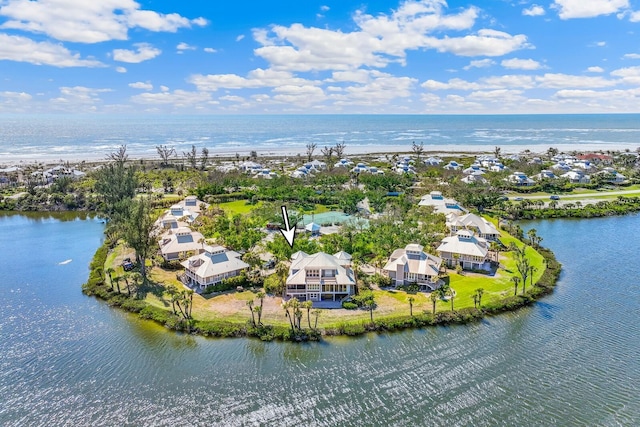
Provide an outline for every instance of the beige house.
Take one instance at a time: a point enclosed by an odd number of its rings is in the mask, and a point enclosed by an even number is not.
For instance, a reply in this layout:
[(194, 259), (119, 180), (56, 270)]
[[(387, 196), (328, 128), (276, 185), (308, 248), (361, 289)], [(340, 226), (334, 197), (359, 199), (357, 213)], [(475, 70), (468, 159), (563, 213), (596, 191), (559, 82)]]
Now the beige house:
[(286, 278), (285, 298), (295, 297), (300, 300), (323, 301), (338, 301), (355, 293), (356, 285), (354, 274), (351, 268), (351, 262), (350, 255), (343, 252), (333, 255), (321, 252), (311, 255), (301, 252), (296, 252), (292, 257), (292, 261), (287, 279)]
[(430, 206), (434, 208), (434, 212), (437, 213), (449, 214), (450, 213), (461, 214), (469, 212), (463, 207), (454, 199), (445, 198), (440, 191), (432, 191), (431, 193), (422, 197), (419, 203), (419, 206)]
[(383, 270), (387, 276), (391, 278), (395, 286), (404, 285), (415, 283), (419, 285), (422, 290), (434, 290), (440, 286), (438, 275), (441, 265), (442, 259), (424, 252), (424, 247), (418, 244), (409, 244), (403, 249), (398, 249), (393, 252)]
[(188, 258), (189, 255), (198, 254), (204, 251), (203, 243), (205, 237), (200, 233), (192, 230), (187, 227), (179, 227), (170, 229), (164, 233), (159, 241), (160, 251), (163, 258), (168, 261)]
[(473, 232), (465, 229), (457, 231), (455, 235), (443, 239), (441, 244), (437, 249), (438, 253), (448, 266), (452, 267), (459, 264), (465, 269), (475, 269), (490, 270), (490, 261), (488, 257), (489, 247), (488, 241), (484, 238), (475, 236)]
[(472, 213), (459, 216), (453, 215), (449, 215), (446, 224), (453, 234), (457, 233), (457, 231), (466, 229), (473, 231), (475, 235), (490, 241), (495, 241), (499, 239), (500, 233), (493, 224), (488, 221), (487, 220)]
[(195, 285), (203, 289), (210, 285), (218, 284), (225, 279), (237, 276), (250, 265), (240, 259), (240, 254), (234, 251), (229, 250), (221, 246), (209, 246), (205, 245), (203, 253), (193, 256), (181, 263), (185, 268), (185, 277), (190, 285)]

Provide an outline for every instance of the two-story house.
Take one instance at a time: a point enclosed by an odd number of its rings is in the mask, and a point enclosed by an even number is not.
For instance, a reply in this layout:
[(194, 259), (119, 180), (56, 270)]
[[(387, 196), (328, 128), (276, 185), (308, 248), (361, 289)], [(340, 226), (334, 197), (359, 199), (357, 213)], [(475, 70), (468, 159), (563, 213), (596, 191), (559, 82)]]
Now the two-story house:
[(300, 300), (323, 301), (339, 301), (348, 296), (355, 294), (356, 288), (356, 283), (349, 254), (342, 252), (332, 255), (321, 252), (311, 255), (301, 252), (296, 252), (292, 257), (292, 261), (286, 282), (285, 293), (285, 298), (295, 297)]

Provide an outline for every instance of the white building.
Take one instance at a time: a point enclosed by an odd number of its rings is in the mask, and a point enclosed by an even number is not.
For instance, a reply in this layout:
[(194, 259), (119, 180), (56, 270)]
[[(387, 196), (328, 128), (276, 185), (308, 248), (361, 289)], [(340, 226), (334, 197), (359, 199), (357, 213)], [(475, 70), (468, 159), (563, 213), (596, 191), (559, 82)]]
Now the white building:
[(495, 241), (499, 239), (500, 233), (492, 223), (485, 219), (472, 213), (458, 216), (454, 215), (449, 215), (447, 219), (446, 225), (451, 231), (454, 234), (461, 230), (469, 230), (473, 231), (475, 235), (487, 240)]
[(292, 257), (292, 262), (288, 276), (286, 280), (285, 298), (295, 297), (299, 300), (324, 301), (339, 301), (348, 296), (355, 294), (356, 288), (356, 282), (351, 266), (349, 254), (341, 252), (332, 256), (323, 252), (310, 255), (303, 252), (296, 252)]
[(463, 207), (454, 199), (444, 198), (440, 191), (432, 191), (431, 193), (422, 197), (419, 203), (419, 206), (431, 206), (434, 208), (434, 212), (437, 213), (450, 214), (448, 213), (463, 214), (469, 212)]
[(237, 276), (250, 265), (240, 259), (240, 254), (234, 251), (231, 251), (221, 246), (211, 246), (205, 245), (203, 253), (191, 257), (181, 263), (185, 269), (185, 276), (189, 284), (197, 286), (203, 289), (210, 285), (214, 285), (221, 282), (225, 279)]
[(406, 285), (414, 283), (418, 284), (422, 290), (433, 290), (440, 286), (438, 276), (442, 262), (442, 259), (424, 252), (422, 246), (418, 244), (409, 244), (403, 249), (398, 249), (393, 252), (383, 269), (386, 275), (392, 279), (392, 282), (395, 286)]
[(490, 263), (488, 258), (489, 246), (487, 240), (480, 237), (476, 237), (472, 231), (466, 230), (460, 230), (454, 236), (450, 236), (443, 239), (441, 245), (437, 248), (437, 252), (447, 265), (452, 267), (459, 264), (465, 269), (475, 269), (490, 270)]
[(163, 258), (168, 261), (184, 259), (191, 255), (198, 254), (204, 251), (204, 238), (202, 234), (196, 231), (193, 231), (187, 227), (179, 227), (174, 229), (172, 228), (165, 232), (159, 241), (160, 251)]

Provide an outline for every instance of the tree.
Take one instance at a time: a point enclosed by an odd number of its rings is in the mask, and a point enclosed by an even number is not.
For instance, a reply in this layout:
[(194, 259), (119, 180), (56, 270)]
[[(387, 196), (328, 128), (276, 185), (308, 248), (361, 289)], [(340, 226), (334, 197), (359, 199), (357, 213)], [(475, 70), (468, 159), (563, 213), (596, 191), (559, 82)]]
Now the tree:
[(156, 243), (155, 238), (152, 234), (155, 226), (155, 221), (152, 212), (151, 200), (147, 196), (131, 202), (128, 217), (122, 225), (123, 231), (123, 238), (128, 245), (136, 251), (136, 257), (143, 280), (146, 284), (147, 279), (146, 272), (146, 260), (151, 252), (153, 247)]
[(187, 152), (183, 152), (183, 156), (192, 169), (196, 169), (197, 163), (197, 151), (195, 145), (192, 145), (192, 146), (191, 150)]
[(320, 317), (322, 311), (320, 309), (317, 309), (313, 310), (312, 314), (314, 314), (315, 318), (314, 329), (317, 329), (318, 322), (318, 318)]
[(201, 150), (200, 164), (200, 168), (201, 170), (205, 170), (208, 162), (209, 156), (209, 150), (205, 147), (204, 146)]
[(122, 279), (120, 276), (116, 276), (112, 278), (113, 282), (115, 282), (117, 288), (117, 292), (120, 293), (121, 293), (120, 282)]
[(302, 303), (302, 307), (307, 310), (307, 317), (309, 329), (312, 329), (310, 319), (310, 312), (313, 306), (313, 301), (309, 300), (307, 300)]
[(475, 295), (477, 296), (478, 304), (479, 309), (481, 307), (481, 303), (482, 297), (484, 293), (484, 289), (482, 288), (477, 288), (475, 291)]
[(111, 267), (107, 268), (106, 272), (109, 278), (110, 284), (112, 290), (114, 289), (113, 284), (113, 279), (112, 274), (116, 271), (112, 268)]
[(316, 148), (317, 148), (317, 144), (311, 142), (306, 145), (306, 150), (307, 160), (310, 162), (312, 159), (313, 154)]
[(176, 302), (178, 299), (178, 295), (179, 293), (177, 288), (173, 285), (168, 285), (166, 288), (165, 292), (169, 297), (172, 305), (173, 315), (177, 314), (176, 307)]
[(514, 285), (514, 296), (517, 295), (517, 291), (520, 280), (520, 277), (516, 276), (514, 276), (510, 279), (513, 281)]
[(410, 296), (408, 299), (408, 300), (410, 307), (410, 316), (413, 317), (413, 310), (412, 312), (413, 306), (413, 302), (415, 301), (414, 297)]
[(294, 297), (287, 301), (283, 301), (282, 306), (282, 307), (285, 311), (285, 315), (288, 319), (289, 320), (292, 332), (295, 336), (295, 330), (294, 323), (292, 315), (289, 310), (292, 306), (292, 301), (294, 300), (298, 300)]
[(501, 152), (501, 148), (497, 146), (495, 147), (494, 148), (494, 157), (499, 160)]
[(432, 312), (435, 316), (436, 308), (436, 304), (437, 300), (439, 297), (439, 292), (435, 290), (430, 293), (430, 297), (432, 304)]
[(336, 143), (335, 148), (334, 146), (334, 151), (336, 155), (339, 160), (342, 159), (346, 145), (343, 140), (343, 142), (341, 143)]
[(167, 146), (163, 145), (157, 145), (156, 148), (157, 152), (161, 159), (161, 166), (168, 166), (169, 162), (169, 161), (175, 154), (176, 153), (174, 148), (172, 147)]
[(126, 166), (128, 156), (126, 153), (126, 146), (123, 145), (115, 152), (109, 155), (110, 162), (98, 169), (95, 174), (96, 182), (94, 186), (96, 192), (102, 196), (102, 206), (100, 210), (111, 220), (116, 223), (122, 219), (128, 212), (130, 200), (135, 196), (138, 185), (138, 181), (135, 174), (135, 168)]
[(325, 146), (321, 151), (323, 155), (328, 168), (331, 169), (333, 165), (333, 147), (329, 147)]
[(420, 164), (420, 159), (422, 155), (424, 152), (424, 143), (420, 141), (420, 144), (418, 144), (414, 141), (413, 140), (412, 146), (412, 150), (413, 152), (416, 156), (416, 162)]
[(254, 304), (253, 300), (250, 300), (246, 301), (246, 304), (249, 309), (251, 313), (251, 318), (252, 324), (255, 328), (256, 324), (255, 318), (254, 314), (253, 305)]
[(264, 299), (266, 296), (265, 292), (260, 291), (260, 292), (257, 293), (256, 297), (260, 300), (259, 311), (257, 312), (258, 314), (258, 325), (262, 326), (261, 317), (263, 308), (264, 300)]
[(454, 306), (455, 292), (453, 289), (449, 288), (446, 292), (446, 296), (448, 296), (450, 300), (451, 306), (451, 311), (454, 311)]
[(364, 308), (369, 311), (371, 324), (374, 324), (373, 317), (373, 310), (375, 307), (375, 302), (373, 296), (371, 296), (371, 298), (366, 299), (363, 304)]
[[(532, 265), (532, 266), (529, 267), (530, 279), (530, 284), (532, 288), (533, 286), (534, 273), (538, 271), (537, 267), (536, 267)], [(525, 292), (525, 285), (523, 282), (523, 295)]]

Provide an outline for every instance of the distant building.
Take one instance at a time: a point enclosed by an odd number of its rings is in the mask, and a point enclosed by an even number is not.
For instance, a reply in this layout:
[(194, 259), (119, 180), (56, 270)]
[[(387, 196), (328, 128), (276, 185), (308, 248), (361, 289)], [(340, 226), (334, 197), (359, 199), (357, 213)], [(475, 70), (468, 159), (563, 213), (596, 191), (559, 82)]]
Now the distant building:
[(439, 213), (447, 214), (452, 213), (459, 214), (468, 212), (465, 208), (460, 205), (456, 200), (443, 197), (442, 193), (439, 191), (432, 191), (431, 193), (422, 197), (419, 203), (419, 206), (431, 206), (434, 208), (434, 212)]

